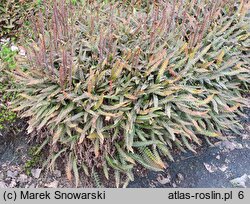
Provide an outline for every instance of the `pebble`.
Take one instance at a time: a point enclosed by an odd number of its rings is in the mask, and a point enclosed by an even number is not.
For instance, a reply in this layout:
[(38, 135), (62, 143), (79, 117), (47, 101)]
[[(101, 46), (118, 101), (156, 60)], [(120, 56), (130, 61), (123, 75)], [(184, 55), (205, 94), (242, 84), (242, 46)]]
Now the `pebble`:
[(184, 176), (180, 173), (177, 174), (177, 178), (179, 182), (179, 183), (184, 180)]
[(21, 183), (26, 183), (28, 180), (28, 176), (24, 174), (20, 174), (20, 175), (17, 181)]
[(13, 45), (11, 47), (11, 51), (14, 51), (12, 52), (17, 51), (19, 50), (17, 46)]
[(167, 177), (163, 177), (163, 175), (159, 174), (157, 178), (157, 181), (161, 184), (163, 185), (171, 182), (171, 178), (169, 174)]
[(223, 172), (225, 172), (227, 170), (228, 166), (224, 165), (221, 167), (218, 168)]
[(19, 55), (24, 56), (26, 55), (26, 51), (24, 49), (20, 48)]
[(12, 180), (8, 187), (11, 188), (15, 188), (17, 184), (15, 179), (12, 179)]
[(0, 41), (2, 43), (6, 43), (10, 41), (10, 38), (5, 39), (7, 38), (1, 38)]
[(57, 188), (59, 183), (57, 180), (54, 181), (48, 184), (45, 184), (45, 187), (50, 188)]
[(215, 165), (211, 164), (211, 165), (207, 163), (203, 163), (206, 169), (211, 173), (215, 172), (216, 170), (217, 172), (217, 167)]
[(33, 177), (38, 179), (40, 176), (42, 169), (31, 169), (31, 173)]
[(246, 185), (245, 184), (248, 179), (248, 175), (246, 174), (243, 175), (243, 176), (230, 180), (230, 183), (234, 186), (238, 187), (242, 187), (246, 188)]
[(232, 142), (228, 141), (224, 141), (225, 145), (226, 148), (230, 150), (238, 149), (242, 149), (243, 147), (243, 145), (239, 143), (238, 143), (235, 141)]
[(57, 178), (60, 178), (62, 174), (61, 171), (57, 170), (56, 171), (55, 169), (54, 174)]
[(218, 155), (217, 154), (216, 159), (220, 160), (220, 155)]
[(149, 183), (149, 186), (152, 188), (156, 188), (155, 184), (151, 183)]
[(5, 188), (7, 188), (7, 184), (6, 186), (5, 182), (0, 181), (0, 189)]
[(2, 171), (0, 174), (0, 180), (3, 180), (4, 178), (4, 173)]
[(16, 171), (13, 172), (9, 170), (7, 172), (7, 177), (12, 178), (16, 178), (18, 174), (18, 172)]
[(242, 134), (242, 139), (245, 140), (249, 140), (250, 138), (250, 134), (244, 134), (243, 136)]
[(29, 186), (27, 187), (29, 188), (35, 188), (35, 184), (33, 183)]

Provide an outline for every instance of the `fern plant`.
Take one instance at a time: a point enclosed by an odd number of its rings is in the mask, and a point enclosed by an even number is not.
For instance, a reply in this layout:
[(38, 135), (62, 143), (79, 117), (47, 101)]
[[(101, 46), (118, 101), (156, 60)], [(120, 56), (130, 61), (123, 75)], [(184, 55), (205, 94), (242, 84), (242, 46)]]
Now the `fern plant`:
[(67, 177), (72, 180), (72, 171), (76, 178), (76, 186), (79, 182), (79, 170), (92, 177), (100, 185), (96, 171), (102, 169), (105, 177), (110, 180), (110, 169), (113, 173), (118, 187), (121, 182), (121, 175), (126, 175), (125, 184), (134, 179), (133, 169), (138, 164), (155, 171), (161, 171), (166, 167), (165, 158), (172, 160), (171, 150), (177, 148), (183, 151), (187, 149), (195, 152), (193, 146), (202, 144), (201, 137), (223, 138), (222, 131), (231, 130), (237, 133), (242, 127), (238, 119), (239, 116), (244, 116), (243, 110), (248, 104), (244, 94), (249, 92), (249, 18), (244, 15), (249, 4), (245, 1), (228, 1), (222, 0), (211, 3), (204, 0), (197, 4), (193, 1), (152, 1), (148, 6), (134, 1), (108, 2), (96, 1), (85, 2), (81, 9), (65, 1), (54, 1), (52, 8), (49, 1), (44, 3), (45, 9), (37, 15), (38, 19), (35, 24), (32, 43), (27, 46), (28, 57), (27, 64), (28, 68), (25, 72), (18, 68), (13, 72), (17, 82), (23, 86), (18, 90), (19, 98), (13, 105), (15, 111), (19, 112), (21, 116), (29, 119), (28, 132), (48, 130), (50, 134), (48, 141), (51, 153), (48, 159), (48, 164), (52, 169), (57, 157), (65, 157)]

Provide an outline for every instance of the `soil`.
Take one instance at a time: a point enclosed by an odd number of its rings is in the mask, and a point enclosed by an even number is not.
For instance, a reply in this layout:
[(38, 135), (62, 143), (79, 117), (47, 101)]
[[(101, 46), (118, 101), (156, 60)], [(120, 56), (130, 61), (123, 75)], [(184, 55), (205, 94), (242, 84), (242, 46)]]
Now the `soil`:
[[(31, 149), (38, 144), (26, 133), (26, 129), (27, 125), (25, 121), (19, 120), (10, 126), (6, 125), (5, 131), (0, 130), (0, 188), (14, 188), (45, 188), (66, 188), (75, 187), (74, 184), (66, 179), (66, 175), (63, 174), (63, 171), (57, 170), (53, 173), (47, 170), (42, 170), (42, 162), (38, 161), (33, 165), (28, 167), (27, 166), (28, 163), (33, 160)], [(86, 177), (85, 179), (82, 175), (81, 184), (79, 187), (93, 187), (92, 183)], [(41, 156), (45, 161), (44, 155), (46, 154), (42, 154)]]
[(27, 153), (28, 141), (28, 137), (26, 136), (25, 129), (27, 126), (25, 122), (21, 120), (17, 120), (14, 124), (6, 124), (4, 129), (0, 131), (0, 164), (3, 163), (7, 162), (13, 164), (20, 164), (23, 160), (22, 156), (26, 155)]
[[(218, 143), (219, 146), (211, 147), (204, 147), (199, 153), (195, 155), (189, 152), (175, 156), (176, 162), (169, 163), (169, 167), (166, 171), (162, 173), (158, 173), (149, 171), (144, 177), (140, 178), (137, 177), (133, 183), (132, 181), (128, 187), (135, 188), (161, 187), (164, 188), (169, 187), (192, 188), (215, 188), (234, 187), (230, 182), (230, 180), (240, 177), (245, 174), (250, 175), (250, 140), (245, 141), (243, 140), (236, 142), (233, 138), (229, 143), (240, 145), (240, 147), (236, 149), (231, 150), (220, 146), (221, 144), (223, 147), (223, 143)], [(250, 187), (250, 178), (245, 183), (246, 187)], [(242, 185), (237, 187), (243, 187)]]
[[(191, 152), (181, 153), (178, 152), (174, 154), (175, 162), (168, 162), (168, 168), (163, 172), (157, 172), (149, 171), (139, 167), (135, 171), (135, 180), (128, 185), (129, 188), (165, 188), (174, 187), (181, 188), (226, 187), (250, 187), (250, 117), (241, 121), (244, 125), (244, 130), (239, 137), (234, 134), (229, 132), (226, 133), (228, 140), (222, 141), (213, 141), (213, 147), (204, 141), (202, 147), (196, 148), (197, 154)], [(29, 151), (34, 144), (25, 131), (27, 125), (24, 121), (19, 120), (4, 131), (0, 131), (0, 188), (9, 187), (23, 187), (27, 188), (42, 187), (49, 187), (53, 188), (62, 187), (75, 187), (73, 182), (69, 182), (64, 174), (64, 170), (60, 168), (53, 173), (46, 171), (41, 171), (41, 165), (33, 166), (28, 173), (25, 167), (30, 158)], [(94, 187), (93, 183), (87, 178), (81, 175), (81, 183), (79, 187)], [(103, 182), (105, 187), (114, 187), (114, 182)], [(239, 179), (239, 183), (231, 182), (234, 178)], [(250, 116), (250, 110), (246, 110), (247, 115)]]

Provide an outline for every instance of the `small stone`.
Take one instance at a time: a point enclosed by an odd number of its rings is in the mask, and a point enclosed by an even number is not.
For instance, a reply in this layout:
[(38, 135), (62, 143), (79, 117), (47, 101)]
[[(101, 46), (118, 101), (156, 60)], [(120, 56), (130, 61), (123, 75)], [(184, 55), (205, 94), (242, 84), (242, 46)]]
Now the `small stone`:
[(230, 151), (234, 150), (235, 149), (242, 149), (243, 147), (243, 145), (239, 143), (235, 142), (237, 141), (232, 141), (232, 142), (227, 140), (225, 141), (224, 141), (221, 143), (222, 147), (223, 147), (229, 150)]
[(3, 165), (2, 163), (2, 167), (4, 170), (7, 166), (7, 164), (5, 162)]
[(61, 171), (57, 170), (56, 171), (55, 169), (54, 174), (57, 178), (60, 178), (62, 174)]
[(217, 167), (212, 164), (211, 165), (206, 163), (203, 163), (206, 169), (211, 173), (215, 172), (216, 170), (217, 172)]
[(27, 188), (35, 188), (35, 184), (33, 183)]
[(149, 184), (150, 188), (156, 188), (155, 184), (151, 183)]
[(172, 187), (175, 188), (178, 186), (174, 183), (172, 183)]
[(28, 177), (28, 183), (31, 183), (32, 181), (32, 177)]
[(220, 159), (220, 155), (217, 155), (216, 158), (217, 159), (219, 160)]
[(248, 176), (249, 175), (245, 174), (243, 176), (230, 180), (231, 184), (234, 186), (238, 187), (242, 187), (246, 188), (246, 185), (245, 184), (248, 178)]
[(184, 176), (180, 173), (178, 173), (177, 176), (177, 178), (179, 181), (180, 182), (184, 180)]
[(243, 145), (239, 143), (235, 143), (235, 148), (238, 149), (243, 149)]
[(0, 180), (3, 180), (4, 178), (4, 173), (2, 171), (0, 174)]
[(5, 188), (7, 188), (7, 186), (5, 182), (0, 181), (0, 189)]
[(250, 146), (247, 144), (244, 146), (248, 149), (250, 149)]
[(171, 177), (170, 176), (164, 177), (162, 176), (164, 175), (159, 174), (157, 178), (157, 181), (161, 184), (163, 185), (171, 182)]
[(250, 138), (250, 134), (244, 134), (243, 136), (242, 134), (242, 139), (245, 140), (249, 140)]
[(10, 38), (5, 39), (7, 38), (2, 38), (1, 37), (0, 42), (5, 43), (9, 42), (10, 40)]
[(221, 167), (218, 168), (223, 172), (225, 172), (227, 170), (228, 166), (224, 165)]
[(233, 174), (232, 176), (232, 173), (227, 171), (226, 173), (225, 171), (225, 175), (227, 179), (232, 178)]
[(45, 184), (45, 187), (50, 188), (57, 188), (59, 183), (57, 180), (54, 181), (48, 184)]
[(14, 51), (12, 52), (17, 51), (19, 50), (17, 46), (13, 45), (11, 47), (11, 51)]
[(236, 148), (235, 143), (228, 141), (224, 141), (223, 144), (223, 146), (231, 151), (235, 149)]
[(26, 55), (26, 52), (23, 48), (19, 47), (20, 48), (19, 53), (19, 55), (24, 56)]
[(17, 184), (15, 179), (12, 179), (12, 180), (8, 187), (11, 188), (15, 188)]
[(24, 174), (21, 174), (18, 179), (18, 182), (23, 183), (24, 183), (28, 182), (28, 176)]
[(18, 173), (17, 171), (13, 172), (9, 170), (7, 172), (7, 177), (12, 178), (17, 178), (15, 177), (19, 174)]
[(7, 183), (9, 183), (10, 182), (12, 178), (8, 177), (7, 177), (3, 180)]
[(34, 178), (38, 179), (40, 176), (42, 169), (31, 169), (31, 173)]

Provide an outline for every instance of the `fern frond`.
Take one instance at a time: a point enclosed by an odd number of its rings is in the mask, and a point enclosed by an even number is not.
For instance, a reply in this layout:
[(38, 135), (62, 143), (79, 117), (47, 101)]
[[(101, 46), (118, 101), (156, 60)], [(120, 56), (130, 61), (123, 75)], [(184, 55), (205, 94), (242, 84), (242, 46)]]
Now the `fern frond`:
[(92, 170), (91, 177), (93, 180), (95, 184), (96, 188), (102, 188), (102, 183), (101, 185), (100, 179), (98, 174), (95, 170), (94, 167)]

